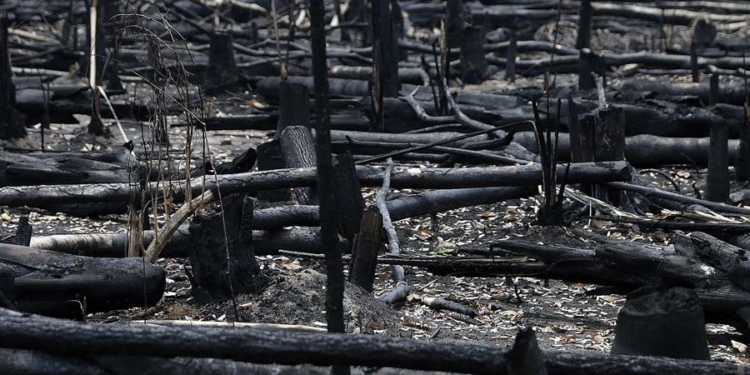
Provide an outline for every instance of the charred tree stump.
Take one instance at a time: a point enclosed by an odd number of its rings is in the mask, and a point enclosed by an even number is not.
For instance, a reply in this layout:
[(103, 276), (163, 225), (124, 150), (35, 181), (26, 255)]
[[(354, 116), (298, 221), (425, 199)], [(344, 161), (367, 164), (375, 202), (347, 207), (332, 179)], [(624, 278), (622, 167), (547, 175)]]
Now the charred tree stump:
[(592, 15), (593, 13), (591, 0), (582, 0), (580, 4), (579, 13), (579, 25), (577, 38), (575, 47), (579, 50), (591, 48)]
[(228, 32), (220, 30), (215, 30), (211, 35), (209, 53), (209, 58), (203, 82), (203, 89), (210, 94), (215, 93), (222, 89), (237, 83), (239, 79), (239, 75), (234, 56), (234, 50), (232, 44), (232, 36)]
[(539, 347), (536, 338), (535, 333), (532, 328), (527, 328), (518, 333), (514, 344), (510, 351), (505, 354), (506, 366), (509, 375), (548, 375), (545, 363), (545, 356)]
[(611, 161), (621, 161), (625, 160), (625, 124), (624, 111), (620, 108), (609, 108), (598, 111), (595, 120), (595, 138), (594, 142), (596, 146), (594, 157), (594, 161), (598, 162)]
[(700, 82), (700, 73), (698, 61), (698, 48), (694, 40), (690, 45), (690, 68), (691, 72), (692, 82)]
[[(594, 162), (625, 161), (625, 124), (624, 113), (621, 108), (608, 108), (598, 111), (593, 118), (593, 125), (594, 137), (593, 142), (595, 146), (593, 154)], [(595, 188), (595, 196), (600, 199), (604, 200), (618, 206), (623, 202), (623, 193), (616, 190), (611, 190), (600, 185)]]
[(355, 238), (352, 250), (351, 270), (349, 276), (349, 282), (358, 286), (372, 293), (378, 254), (383, 249), (382, 236), (383, 229), (382, 218), (376, 207), (370, 206), (363, 214), (359, 232)]
[(507, 62), (505, 68), (505, 79), (511, 83), (515, 81), (516, 69), (517, 47), (517, 38), (515, 32), (511, 30), (510, 35), (509, 45), (506, 51), (506, 60)]
[(0, 15), (0, 139), (8, 139), (21, 138), (26, 137), (25, 120), (22, 114), (15, 109), (16, 96), (15, 86), (12, 80), (12, 76), (8, 46), (8, 20), (6, 14)]
[(594, 73), (597, 73), (597, 69), (600, 65), (598, 62), (599, 58), (597, 54), (587, 48), (585, 48), (580, 50), (579, 65), (579, 89), (584, 90), (596, 89), (596, 78)]
[[(280, 141), (275, 140), (259, 144), (256, 149), (257, 153), (257, 160), (256, 162), (258, 171), (267, 171), (284, 168), (284, 163)], [(291, 191), (288, 189), (274, 189), (270, 190), (258, 191), (258, 198), (268, 202), (278, 202), (291, 201)]]
[(360, 183), (352, 155), (348, 152), (336, 156), (333, 161), (333, 169), (335, 185), (334, 193), (337, 204), (337, 218), (340, 234), (348, 240), (350, 244), (354, 243), (355, 235), (360, 232), (360, 224), (365, 206), (365, 202), (361, 192)]
[[(302, 126), (288, 126), (282, 133), (280, 139), (281, 149), (285, 167), (288, 168), (296, 168), (315, 167), (317, 166), (314, 141), (312, 134), (309, 128)], [(317, 190), (311, 187), (299, 187), (292, 190), (298, 204), (305, 205), (318, 205)]]
[(747, 181), (750, 177), (750, 128), (749, 130), (750, 124), (748, 117), (750, 116), (750, 112), (748, 112), (748, 106), (744, 106), (744, 115), (739, 127), (739, 149), (736, 154), (735, 163), (735, 173), (737, 181)]
[(709, 99), (709, 106), (715, 106), (719, 101), (720, 89), (719, 85), (720, 75), (718, 74), (712, 74), (710, 78)]
[(211, 296), (212, 300), (224, 300), (240, 294), (258, 291), (259, 282), (257, 276), (259, 272), (259, 267), (255, 259), (252, 242), (251, 227), (253, 206), (251, 199), (247, 199), (242, 195), (236, 194), (223, 199), (221, 208), (224, 212), (207, 215), (196, 215), (190, 224), (191, 242), (189, 249), (189, 256), (194, 278), (200, 288)]
[(461, 57), (460, 61), (461, 63), (461, 79), (468, 84), (478, 84), (482, 83), (487, 72), (488, 65), (485, 57), (484, 48), (485, 32), (483, 26), (468, 26), (462, 30)]
[(569, 117), (569, 137), (571, 161), (575, 163), (582, 162), (589, 162), (595, 160), (594, 154), (596, 146), (595, 137), (595, 128), (594, 117), (590, 116), (579, 119), (577, 106), (573, 100), (569, 97), (568, 101)]
[(19, 219), (15, 234), (12, 241), (13, 244), (26, 247), (30, 246), (31, 238), (33, 233), (33, 229), (29, 221), (29, 216), (23, 216), (19, 218)]
[(726, 202), (729, 197), (729, 164), (728, 148), (729, 126), (723, 123), (714, 123), (711, 128), (708, 172), (706, 182), (706, 195), (705, 199), (717, 202)]
[(612, 350), (612, 354), (640, 355), (707, 360), (710, 360), (705, 329), (705, 320), (700, 301), (694, 290), (682, 288), (673, 288), (665, 291), (655, 291), (635, 292), (636, 296), (628, 301), (618, 314), (615, 339)]
[(309, 91), (306, 85), (295, 83), (291, 83), (285, 80), (280, 82), (279, 87), (279, 116), (275, 135), (275, 139), (279, 139), (287, 126), (299, 126), (310, 127), (310, 120)]

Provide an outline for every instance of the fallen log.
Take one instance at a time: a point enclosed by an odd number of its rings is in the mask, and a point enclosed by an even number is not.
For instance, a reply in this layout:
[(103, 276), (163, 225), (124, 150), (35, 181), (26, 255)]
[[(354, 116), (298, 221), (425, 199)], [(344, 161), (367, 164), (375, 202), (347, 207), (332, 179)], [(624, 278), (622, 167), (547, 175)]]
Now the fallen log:
[[(395, 170), (391, 182), (394, 188), (460, 188), (502, 186), (527, 186), (541, 184), (541, 166), (536, 164), (521, 166), (423, 169), (411, 168)], [(28, 205), (37, 207), (65, 203), (82, 203), (103, 202), (127, 204), (131, 196), (131, 186), (127, 184), (92, 184), (90, 185), (61, 185), (9, 187), (0, 188), (0, 205), (14, 207)], [(227, 196), (234, 193), (305, 186), (313, 186), (315, 182), (315, 168), (301, 168), (299, 169), (281, 169), (259, 172), (251, 172), (229, 175), (222, 175), (205, 181), (195, 181), (191, 187), (194, 196), (198, 196), (204, 188), (211, 189), (216, 194)], [(627, 162), (614, 162), (610, 163), (573, 163), (568, 171), (558, 170), (558, 179), (562, 179), (565, 173), (567, 183), (596, 183), (629, 180), (631, 170)], [(383, 176), (382, 167), (356, 166), (361, 186), (376, 186), (382, 183)], [(185, 198), (179, 193), (184, 188), (181, 181), (175, 183), (174, 189), (178, 192), (175, 197), (175, 203)], [(148, 194), (159, 196), (161, 189), (155, 185), (147, 187)]]
[(742, 215), (750, 215), (750, 208), (738, 207), (722, 203), (712, 202), (662, 190), (653, 187), (643, 186), (628, 183), (618, 182), (605, 183), (608, 186), (617, 189), (636, 192), (648, 197), (652, 197), (670, 200), (685, 204), (694, 204), (706, 207), (717, 212), (730, 213)]
[[(722, 248), (710, 242), (706, 244), (705, 236), (695, 239), (689, 246), (681, 245), (674, 250), (636, 244), (625, 241), (615, 241), (583, 231), (575, 231), (580, 235), (586, 235), (598, 242), (593, 259), (588, 253), (592, 250), (580, 249), (570, 251), (552, 246), (523, 245), (513, 240), (506, 249), (505, 241), (494, 243), (491, 247), (503, 249), (515, 255), (524, 255), (541, 260), (550, 267), (541, 277), (555, 278), (576, 282), (591, 282), (592, 277), (599, 277), (598, 284), (619, 287), (628, 287), (632, 290), (639, 286), (655, 285), (678, 286), (692, 288), (697, 292), (706, 315), (706, 322), (730, 324), (743, 333), (749, 331), (748, 321), (744, 311), (750, 308), (750, 293), (745, 289), (748, 272), (740, 251), (728, 244)], [(573, 268), (577, 263), (578, 273), (562, 273), (566, 269)], [(586, 254), (582, 257), (573, 256), (576, 252)], [(724, 251), (721, 257), (716, 256)]]
[[(302, 375), (309, 374), (324, 375), (331, 372), (326, 368), (314, 368), (309, 365), (298, 367), (271, 365), (264, 365), (209, 358), (190, 358), (184, 357), (170, 358), (143, 356), (82, 356), (57, 354), (41, 351), (2, 348), (0, 352), (0, 373), (8, 374), (91, 375), (128, 375), (136, 373), (149, 374), (202, 374), (235, 375), (249, 374), (272, 375), (280, 371), (288, 375)], [(415, 373), (413, 375), (426, 375)]]
[[(42, 350), (65, 355), (109, 355), (152, 356), (156, 353), (165, 357), (217, 358), (258, 363), (272, 363), (291, 365), (306, 363), (323, 366), (340, 365), (346, 366), (389, 367), (482, 374), (503, 374), (506, 370), (506, 350), (491, 346), (462, 343), (436, 343), (371, 335), (358, 335), (257, 331), (252, 329), (238, 330), (222, 328), (104, 325), (86, 324), (36, 316), (28, 316), (3, 309), (0, 312), (0, 344), (4, 348)], [(743, 371), (744, 367), (731, 364), (694, 360), (679, 360), (656, 357), (625, 356), (546, 351), (545, 364), (549, 374), (585, 373), (592, 375), (632, 375), (662, 373), (676, 373), (726, 375)]]
[[(257, 254), (262, 255), (275, 253), (280, 249), (310, 252), (319, 252), (321, 247), (317, 228), (303, 228), (281, 229), (290, 226), (319, 226), (319, 212), (317, 206), (291, 205), (256, 210), (253, 214), (253, 228), (267, 231), (254, 231), (253, 238)], [(536, 190), (531, 187), (501, 187), (497, 188), (486, 188), (435, 190), (391, 200), (385, 203), (392, 213), (393, 220), (397, 220), (474, 205), (495, 203), (499, 201), (526, 197), (535, 194)], [(52, 250), (72, 254), (99, 257), (122, 257), (126, 255), (128, 237), (126, 232), (112, 234), (82, 234), (42, 236), (32, 237), (30, 247)], [(176, 231), (162, 253), (163, 257), (184, 257), (187, 253), (187, 246), (193, 242), (189, 228), (185, 224)], [(142, 238), (144, 248), (148, 248), (154, 236), (154, 231), (144, 231)]]
[(0, 261), (4, 273), (10, 274), (14, 279), (12, 294), (7, 296), (22, 311), (54, 316), (81, 317), (88, 313), (141, 306), (153, 306), (161, 299), (166, 283), (165, 272), (162, 268), (145, 263), (142, 259), (133, 258), (125, 259), (96, 258), (84, 257), (14, 245), (2, 244), (0, 248)]
[[(671, 137), (642, 134), (626, 137), (626, 147), (625, 152), (626, 158), (631, 165), (638, 166), (650, 166), (674, 164), (694, 164), (700, 166), (707, 166), (710, 138), (676, 137)], [(334, 131), (332, 133), (332, 142), (337, 143), (347, 143), (347, 137), (360, 141), (378, 143), (410, 143), (427, 144), (455, 137), (461, 134), (452, 132), (420, 133), (403, 133), (399, 134), (359, 132), (353, 131)], [(532, 132), (522, 132), (514, 133), (514, 142), (533, 152), (538, 152), (538, 147)], [(559, 137), (558, 150), (561, 160), (568, 160), (570, 149), (569, 137), (568, 133), (561, 133)], [(469, 145), (489, 140), (486, 136), (478, 136), (450, 143), (446, 146), (461, 148), (465, 148)], [(739, 140), (729, 140), (729, 151), (730, 162), (733, 162), (738, 150)]]
[(0, 185), (5, 186), (39, 185), (48, 184), (76, 184), (122, 182), (139, 181), (140, 175), (139, 164), (135, 163), (129, 167), (118, 164), (114, 164), (76, 156), (63, 156), (59, 155), (43, 157), (37, 157), (28, 155), (0, 152)]
[[(56, 235), (32, 237), (30, 247), (50, 250), (70, 254), (92, 257), (103, 257), (118, 258), (127, 256), (128, 233), (115, 233), (113, 234), (90, 234)], [(276, 254), (279, 249), (285, 249), (304, 252), (314, 253), (322, 251), (322, 247), (319, 234), (319, 228), (291, 228), (266, 231), (253, 231), (254, 250), (257, 255), (267, 255)], [(194, 240), (188, 226), (183, 224), (172, 236), (160, 256), (167, 258), (178, 258), (187, 257), (189, 248)], [(144, 231), (142, 238), (144, 247), (148, 246), (154, 238), (154, 231)], [(340, 238), (341, 245), (348, 247), (346, 239)]]
[[(710, 104), (710, 86), (709, 82), (669, 82), (646, 79), (630, 79), (624, 81), (620, 84), (619, 89), (624, 91), (653, 92), (658, 94), (678, 97), (691, 96), (699, 98), (703, 103)], [(745, 103), (746, 93), (744, 84), (741, 82), (725, 82), (721, 84), (718, 94), (718, 103), (727, 103), (740, 106)]]

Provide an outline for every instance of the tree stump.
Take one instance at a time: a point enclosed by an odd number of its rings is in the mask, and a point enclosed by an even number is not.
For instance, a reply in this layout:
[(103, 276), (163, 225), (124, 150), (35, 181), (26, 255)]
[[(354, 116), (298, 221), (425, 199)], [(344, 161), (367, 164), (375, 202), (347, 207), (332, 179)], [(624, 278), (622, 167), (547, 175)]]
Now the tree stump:
[(190, 224), (190, 229), (192, 244), (189, 248), (189, 256), (194, 278), (199, 287), (215, 300), (224, 300), (240, 294), (258, 291), (260, 286), (258, 277), (259, 267), (255, 259), (252, 242), (252, 230), (251, 226), (253, 205), (252, 200), (242, 195), (236, 194), (224, 198), (222, 202), (223, 216), (220, 212), (208, 215), (196, 215)]
[(204, 78), (203, 85), (203, 89), (208, 93), (214, 93), (222, 89), (237, 83), (239, 79), (239, 74), (236, 65), (232, 43), (232, 36), (225, 31), (215, 30), (211, 35), (209, 53), (209, 59)]
[(702, 307), (694, 290), (682, 288), (674, 288), (666, 290), (650, 290), (642, 288), (634, 298), (630, 298), (618, 314), (615, 339), (612, 350), (612, 354), (658, 356), (706, 360), (710, 360), (705, 329), (705, 319)]
[(377, 262), (377, 255), (383, 248), (382, 236), (383, 232), (382, 217), (376, 207), (372, 206), (364, 211), (360, 228), (360, 232), (356, 235), (352, 251), (352, 256), (350, 268), (349, 281), (369, 292), (372, 292)]
[[(285, 168), (294, 168), (317, 167), (314, 139), (309, 128), (302, 126), (289, 126), (284, 129), (280, 137), (281, 150)], [(305, 205), (318, 205), (317, 189), (310, 187), (293, 188), (293, 193), (298, 204)]]
[(705, 199), (717, 202), (724, 202), (728, 201), (730, 188), (729, 183), (729, 162), (728, 149), (729, 125), (722, 123), (715, 123), (711, 125), (710, 136), (709, 162), (706, 180), (706, 194)]
[[(257, 155), (256, 164), (258, 171), (265, 171), (284, 168), (284, 162), (280, 142), (277, 140), (273, 140), (258, 145), (256, 149)], [(291, 201), (291, 191), (288, 189), (274, 189), (272, 190), (263, 190), (258, 192), (258, 198), (268, 202), (278, 202)]]
[(363, 212), (365, 208), (365, 202), (362, 196), (360, 184), (352, 155), (348, 152), (336, 156), (333, 161), (333, 170), (336, 187), (334, 193), (337, 204), (337, 219), (339, 226), (339, 231), (341, 235), (348, 239), (350, 244), (353, 244), (355, 235), (360, 232), (360, 223), (363, 219)]
[(279, 139), (282, 133), (286, 127), (295, 125), (307, 127), (310, 127), (310, 118), (309, 91), (306, 86), (298, 83), (291, 83), (283, 80), (279, 85), (279, 116), (275, 135), (275, 139)]
[(485, 56), (484, 49), (485, 31), (482, 26), (468, 26), (462, 30), (461, 57), (460, 61), (461, 79), (468, 84), (479, 84), (483, 82), (487, 71), (488, 65)]

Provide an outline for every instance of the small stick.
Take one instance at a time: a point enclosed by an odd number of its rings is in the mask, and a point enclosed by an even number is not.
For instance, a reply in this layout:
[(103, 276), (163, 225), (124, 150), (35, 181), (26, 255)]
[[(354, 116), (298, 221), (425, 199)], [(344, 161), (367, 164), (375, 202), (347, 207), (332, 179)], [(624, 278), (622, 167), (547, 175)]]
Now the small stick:
[(211, 202), (215, 199), (211, 190), (207, 190), (199, 196), (188, 202), (181, 207), (170, 217), (161, 230), (150, 244), (144, 255), (145, 260), (154, 263), (157, 259), (168, 241), (180, 226), (188, 217), (192, 213), (202, 206)]

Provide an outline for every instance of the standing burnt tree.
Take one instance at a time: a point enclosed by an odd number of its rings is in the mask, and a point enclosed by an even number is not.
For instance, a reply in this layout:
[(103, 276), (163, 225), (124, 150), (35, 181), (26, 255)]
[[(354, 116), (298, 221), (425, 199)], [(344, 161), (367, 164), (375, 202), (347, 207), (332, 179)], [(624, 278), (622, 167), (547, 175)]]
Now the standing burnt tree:
[(5, 14), (0, 15), (0, 139), (23, 138), (26, 134), (24, 120), (23, 116), (15, 109), (15, 86), (12, 81), (10, 58), (8, 51), (8, 20)]
[(330, 139), (331, 141), (330, 115), (328, 111), (329, 93), (325, 29), (325, 8), (323, 0), (313, 0), (310, 4), (312, 61), (313, 65), (315, 96), (317, 159), (317, 183), (319, 200), (322, 244), (325, 251), (327, 280), (326, 301), (325, 305), (328, 331), (341, 333), (345, 332), (345, 328), (343, 316), (343, 304), (344, 282), (342, 254), (338, 239), (336, 220), (336, 203), (334, 197), (334, 182)]

